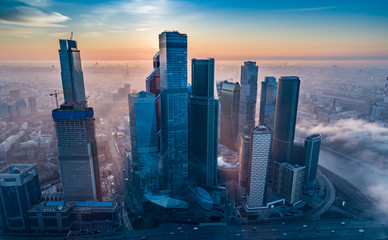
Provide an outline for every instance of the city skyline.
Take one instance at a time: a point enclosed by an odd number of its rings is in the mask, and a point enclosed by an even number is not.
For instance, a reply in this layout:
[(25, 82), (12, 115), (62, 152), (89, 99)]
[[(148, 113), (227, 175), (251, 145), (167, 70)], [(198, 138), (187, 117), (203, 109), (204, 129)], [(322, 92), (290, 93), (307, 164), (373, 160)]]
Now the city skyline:
[[(59, 2), (51, 0), (39, 1), (30, 0), (18, 1), (5, 0), (0, 8), (0, 39), (2, 55), (0, 61), (29, 61), (56, 60), (56, 53), (50, 50), (55, 46), (55, 38), (68, 38), (73, 31), (78, 41), (86, 43), (82, 45), (84, 60), (144, 60), (151, 59), (158, 45), (155, 35), (162, 31), (176, 29), (190, 35), (190, 58), (211, 56), (218, 59), (362, 59), (388, 60), (387, 33), (388, 14), (383, 10), (387, 8), (388, 3), (380, 1), (366, 2), (358, 1), (350, 3), (344, 1), (327, 1), (323, 3), (306, 1), (292, 2), (283, 1), (279, 4), (248, 1), (241, 3), (230, 1), (216, 1), (212, 2), (198, 1), (182, 1), (160, 0), (150, 4), (139, 0), (127, 1), (84, 1), (80, 4), (76, 1)], [(40, 46), (50, 46), (45, 48)]]

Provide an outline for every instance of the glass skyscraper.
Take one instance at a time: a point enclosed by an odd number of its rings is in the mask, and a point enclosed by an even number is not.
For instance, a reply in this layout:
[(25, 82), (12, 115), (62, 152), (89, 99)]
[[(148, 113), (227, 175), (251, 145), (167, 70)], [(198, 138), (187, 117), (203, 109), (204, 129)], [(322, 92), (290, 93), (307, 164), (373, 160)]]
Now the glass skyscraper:
[(219, 121), (220, 129), (219, 133), (220, 137), (220, 143), (225, 146), (234, 151), (238, 152), (238, 142), (237, 144), (238, 134), (239, 109), (240, 93), (240, 87), (239, 83), (232, 83), (225, 80), (222, 84), (220, 104), (220, 114)]
[(192, 59), (192, 94), (190, 102), (190, 150), (189, 173), (190, 179), (202, 186), (217, 186), (217, 166), (218, 144), (218, 100), (214, 99), (214, 61), (213, 57), (208, 59)]
[(147, 76), (146, 81), (146, 91), (152, 93), (156, 96), (156, 101), (157, 121), (157, 131), (159, 132), (161, 127), (160, 124), (160, 114), (161, 116), (160, 109), (160, 68), (159, 51), (153, 58), (153, 69), (151, 73)]
[(310, 189), (312, 189), (315, 185), (316, 181), (316, 177), (318, 165), (319, 156), (321, 140), (322, 138), (320, 134), (313, 134), (305, 139), (305, 146), (304, 144), (305, 151), (305, 164), (306, 168), (305, 173), (305, 181), (304, 186), (305, 190)]
[(261, 92), (260, 109), (259, 122), (261, 125), (263, 124), (270, 128), (272, 132), (273, 131), (275, 118), (276, 100), (277, 90), (277, 85), (276, 78), (271, 76), (266, 76), (264, 81), (262, 82), (261, 83)]
[(277, 95), (275, 115), (275, 121), (273, 134), (272, 151), (271, 157), (273, 161), (292, 163), (292, 149), (294, 141), (295, 128), (296, 122), (298, 103), (299, 92), (300, 82), (299, 78), (295, 76), (284, 76), (279, 79)]
[(132, 165), (133, 175), (132, 179), (134, 187), (141, 195), (150, 191), (155, 191), (159, 190), (159, 164), (158, 143), (157, 134), (156, 111), (156, 98), (154, 94), (142, 91), (137, 94), (132, 94), (128, 97), (129, 102), (130, 129), (131, 135)]
[(255, 126), (255, 117), (256, 109), (258, 77), (258, 66), (256, 66), (256, 62), (246, 61), (241, 68), (241, 82), (240, 80), (241, 87), (240, 91), (239, 122), (239, 127), (237, 139), (238, 143), (240, 140), (240, 135), (250, 135), (252, 130)]
[(164, 32), (159, 35), (160, 78), (161, 96), (161, 156), (162, 160), (161, 177), (162, 183), (165, 188), (171, 191), (171, 196), (180, 196), (185, 194), (187, 189), (189, 148), (188, 143), (189, 139), (188, 135), (189, 131), (188, 118), (188, 100), (187, 77), (187, 35), (176, 32)]
[(93, 108), (89, 108), (86, 101), (81, 63), (80, 58), (80, 54), (75, 40), (60, 40), (60, 48), (59, 53), (60, 57), (63, 91), (65, 99), (65, 103), (60, 106), (60, 109), (56, 109), (52, 111), (52, 116), (55, 123), (58, 151), (58, 159), (64, 199), (78, 201), (97, 200), (101, 200), (101, 190), (97, 146), (95, 137), (94, 122), (94, 113)]

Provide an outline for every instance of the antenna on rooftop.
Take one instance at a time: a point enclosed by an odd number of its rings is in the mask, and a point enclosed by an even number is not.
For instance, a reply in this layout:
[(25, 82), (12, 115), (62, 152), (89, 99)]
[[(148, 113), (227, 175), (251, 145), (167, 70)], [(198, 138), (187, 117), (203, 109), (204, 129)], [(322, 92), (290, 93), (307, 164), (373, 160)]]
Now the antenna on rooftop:
[(71, 32), (70, 40), (72, 40), (73, 36), (73, 32)]

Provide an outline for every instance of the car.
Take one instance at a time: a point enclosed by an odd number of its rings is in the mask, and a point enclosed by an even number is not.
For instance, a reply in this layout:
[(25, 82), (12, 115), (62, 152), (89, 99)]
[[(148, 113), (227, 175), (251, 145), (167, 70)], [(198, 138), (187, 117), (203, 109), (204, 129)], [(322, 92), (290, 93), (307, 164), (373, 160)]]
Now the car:
[(341, 224), (342, 226), (346, 224), (345, 222), (341, 222)]
[(363, 233), (365, 233), (365, 230), (363, 229), (359, 229), (358, 232), (362, 234)]
[(182, 230), (182, 227), (178, 227), (177, 229), (178, 231)]
[(283, 236), (287, 236), (287, 233), (283, 233)]
[(240, 231), (245, 232), (245, 230), (243, 229)]
[(276, 231), (276, 229), (272, 229), (272, 231)]
[(331, 230), (331, 233), (335, 233), (335, 230)]
[(303, 225), (302, 228), (307, 228), (307, 225)]
[(170, 235), (174, 235), (175, 233), (174, 232), (170, 232)]
[(254, 227), (253, 226), (252, 231), (254, 231), (258, 228)]
[(147, 240), (148, 238), (144, 236), (140, 238), (142, 239), (140, 240)]
[(193, 230), (194, 231), (198, 231), (198, 227), (194, 227)]

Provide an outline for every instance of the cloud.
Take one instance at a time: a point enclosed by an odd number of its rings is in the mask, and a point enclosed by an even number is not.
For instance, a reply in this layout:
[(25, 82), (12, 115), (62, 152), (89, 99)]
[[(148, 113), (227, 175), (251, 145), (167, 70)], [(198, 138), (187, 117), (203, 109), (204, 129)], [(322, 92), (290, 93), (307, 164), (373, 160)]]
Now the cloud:
[(292, 9), (294, 8), (286, 9), (280, 9), (277, 11), (286, 12), (307, 12), (316, 11), (320, 11), (332, 9), (335, 7), (314, 7), (312, 8), (296, 8)]
[(70, 20), (70, 18), (59, 13), (51, 11), (44, 10), (34, 6), (29, 5), (25, 3), (17, 1), (1, 0), (0, 13), (0, 23), (4, 24), (24, 26), (33, 27), (65, 27), (65, 26), (57, 23), (62, 23)]

